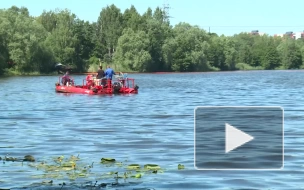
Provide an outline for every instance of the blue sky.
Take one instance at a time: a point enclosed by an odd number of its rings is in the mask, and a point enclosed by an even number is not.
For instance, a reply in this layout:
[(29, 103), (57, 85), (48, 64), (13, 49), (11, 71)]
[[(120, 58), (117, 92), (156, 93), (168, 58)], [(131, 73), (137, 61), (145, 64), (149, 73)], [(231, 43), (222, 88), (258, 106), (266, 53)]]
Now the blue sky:
[[(271, 35), (283, 33), (290, 31), (297, 32), (304, 31), (304, 21), (302, 21), (302, 13), (304, 10), (304, 0), (285, 1), (281, 0), (194, 0), (167, 0), (171, 8), (169, 11), (171, 17), (171, 24), (174, 25), (180, 22), (186, 22), (193, 25), (197, 25), (208, 31), (210, 26), (210, 31), (218, 34), (231, 35), (242, 32), (249, 32), (252, 30), (258, 30), (267, 33)], [(27, 7), (32, 16), (39, 16), (43, 10), (55, 10), (55, 8), (68, 9), (75, 14), (81, 19), (93, 22), (96, 21), (102, 8), (108, 5), (114, 4), (123, 11), (133, 5), (134, 5), (140, 14), (144, 13), (150, 6), (153, 10), (158, 6), (162, 7), (166, 0), (152, 0), (148, 1), (140, 0), (67, 0), (8, 0), (1, 2), (0, 8), (8, 8), (14, 5)]]

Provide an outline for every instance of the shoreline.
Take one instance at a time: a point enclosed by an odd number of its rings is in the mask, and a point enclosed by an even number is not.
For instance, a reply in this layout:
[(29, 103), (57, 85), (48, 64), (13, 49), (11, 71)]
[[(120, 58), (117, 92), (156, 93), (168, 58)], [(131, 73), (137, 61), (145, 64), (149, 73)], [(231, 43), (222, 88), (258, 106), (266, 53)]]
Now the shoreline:
[[(304, 69), (297, 69), (281, 70), (277, 69), (279, 70), (243, 70), (225, 71), (210, 71), (192, 72), (123, 72), (121, 73), (134, 74), (191, 74), (208, 73), (221, 73), (244, 72), (272, 72), (276, 71), (291, 72), (304, 72)], [(96, 74), (96, 72), (86, 72), (82, 73), (70, 73), (72, 74), (81, 75)]]
[[(121, 73), (134, 74), (199, 74), (206, 73), (204, 74), (219, 73), (234, 73), (253, 72), (274, 72), (278, 71), (283, 72), (304, 72), (304, 69), (295, 69), (285, 70), (281, 70), (277, 69), (279, 70), (243, 70), (225, 71), (210, 71), (192, 72), (123, 72)], [(53, 73), (47, 74), (30, 73), (26, 73), (24, 74), (4, 74), (0, 75), (0, 77), (20, 76), (60, 76), (64, 74)], [(96, 72), (80, 72), (82, 73), (74, 72), (76, 73), (71, 72), (70, 75), (83, 75), (96, 74)]]

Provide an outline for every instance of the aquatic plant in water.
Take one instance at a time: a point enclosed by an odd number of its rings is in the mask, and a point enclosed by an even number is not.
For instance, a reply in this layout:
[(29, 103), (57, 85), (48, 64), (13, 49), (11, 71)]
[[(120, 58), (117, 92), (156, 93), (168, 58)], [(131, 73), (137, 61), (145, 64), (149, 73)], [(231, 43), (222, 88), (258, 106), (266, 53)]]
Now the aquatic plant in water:
[[(105, 157), (100, 159), (96, 164), (88, 158), (81, 158), (73, 155), (69, 157), (62, 156), (58, 156), (42, 160), (37, 161), (32, 155), (27, 155), (22, 158), (17, 158), (5, 156), (4, 158), (0, 158), (3, 162), (7, 161), (16, 162), (24, 162), (28, 162), (27, 166), (36, 170), (38, 174), (33, 175), (30, 177), (37, 179), (41, 179), (40, 183), (31, 184), (34, 186), (49, 185), (54, 185), (56, 180), (56, 183), (62, 187), (68, 184), (63, 181), (68, 181), (72, 184), (83, 183), (87, 186), (95, 187), (99, 187), (114, 186), (119, 184), (117, 179), (131, 179), (138, 180), (146, 175), (162, 173), (166, 171), (158, 165), (154, 164), (147, 164), (143, 165), (135, 164), (128, 164), (127, 161), (123, 162), (120, 162), (113, 158), (109, 158)], [(177, 170), (184, 169), (184, 166), (178, 163)], [(113, 183), (113, 179), (115, 180)]]

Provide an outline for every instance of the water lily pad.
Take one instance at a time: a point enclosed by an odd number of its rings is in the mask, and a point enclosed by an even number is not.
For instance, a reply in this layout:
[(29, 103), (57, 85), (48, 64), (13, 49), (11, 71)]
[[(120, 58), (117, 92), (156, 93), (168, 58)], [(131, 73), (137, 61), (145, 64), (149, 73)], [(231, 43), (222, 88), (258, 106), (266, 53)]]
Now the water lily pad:
[(81, 174), (77, 174), (79, 175), (77, 176), (84, 177), (88, 174), (83, 173), (79, 173)]
[(157, 170), (161, 169), (161, 167), (155, 164), (147, 164), (143, 167), (146, 169), (151, 170)]
[[(43, 179), (44, 185), (51, 185), (52, 180), (59, 179), (63, 179), (76, 180), (80, 178), (95, 178), (99, 180), (108, 179), (113, 179), (113, 176), (115, 179), (138, 178), (143, 178), (144, 175), (148, 175), (162, 173), (162, 169), (159, 165), (153, 164), (140, 165), (138, 164), (132, 164), (118, 161), (113, 158), (101, 158), (101, 164), (94, 167), (103, 167), (103, 172), (94, 172), (93, 167), (94, 160), (80, 159), (79, 156), (69, 156), (65, 158), (64, 156), (58, 156), (48, 158), (44, 160), (40, 158), (38, 163), (31, 155), (27, 155), (23, 158), (18, 158), (17, 161), (28, 161), (27, 165), (36, 170), (41, 170), (37, 172), (39, 173), (43, 172), (44, 174), (40, 175), (30, 176), (34, 178), (39, 178)], [(183, 165), (179, 164), (178, 168), (182, 168)], [(6, 155), (2, 160), (8, 158)], [(16, 163), (15, 162), (19, 167), (20, 163)]]
[(65, 167), (75, 167), (76, 165), (76, 163), (71, 161), (72, 162), (68, 162), (62, 163), (62, 165), (60, 166)]
[(135, 176), (131, 176), (131, 177), (136, 178), (141, 178), (142, 176), (142, 174), (140, 173), (136, 174)]
[(180, 164), (178, 164), (178, 169), (180, 170), (185, 168), (184, 165)]
[(140, 169), (141, 166), (138, 164), (131, 164), (127, 166), (127, 169), (131, 170), (135, 170)]
[(17, 161), (17, 158), (11, 157), (5, 157), (5, 161)]
[(26, 155), (26, 157), (25, 155), (23, 161), (34, 162), (35, 162), (35, 158), (34, 157), (30, 155)]
[(117, 161), (113, 158), (101, 158), (101, 163), (109, 163)]

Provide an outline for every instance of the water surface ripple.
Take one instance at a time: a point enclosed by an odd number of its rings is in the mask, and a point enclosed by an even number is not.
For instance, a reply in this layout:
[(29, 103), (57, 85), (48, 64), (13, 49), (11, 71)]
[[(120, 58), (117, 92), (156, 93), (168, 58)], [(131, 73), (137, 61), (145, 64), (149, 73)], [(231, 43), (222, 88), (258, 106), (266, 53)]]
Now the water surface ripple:
[[(303, 135), (304, 107), (303, 84), (304, 72), (288, 71), (258, 71), (254, 72), (232, 72), (210, 73), (180, 74), (137, 74), (129, 75), (135, 78), (139, 87), (139, 94), (123, 96), (106, 96), (72, 95), (56, 94), (54, 89), (57, 76), (23, 77), (10, 77), (0, 78), (0, 120), (1, 124), (0, 153), (1, 158), (7, 154), (18, 157), (30, 154), (41, 160), (50, 156), (71, 155), (81, 154), (81, 157), (99, 161), (103, 157), (111, 157), (122, 161), (127, 160), (132, 163), (143, 164), (155, 163), (166, 169), (163, 173), (134, 180), (132, 184), (122, 187), (114, 187), (121, 189), (151, 188), (158, 189), (293, 189), (304, 189), (304, 172), (303, 168), (304, 160), (304, 142)], [(194, 148), (193, 115), (195, 106), (213, 106), (211, 105), (224, 106), (282, 106), (285, 110), (285, 168), (280, 171), (198, 171), (194, 169)], [(40, 172), (16, 163), (0, 162), (0, 188), (23, 187), (42, 180), (30, 177)], [(178, 163), (185, 165), (185, 170), (177, 170)], [(75, 76), (76, 82), (81, 83), (83, 76)]]

